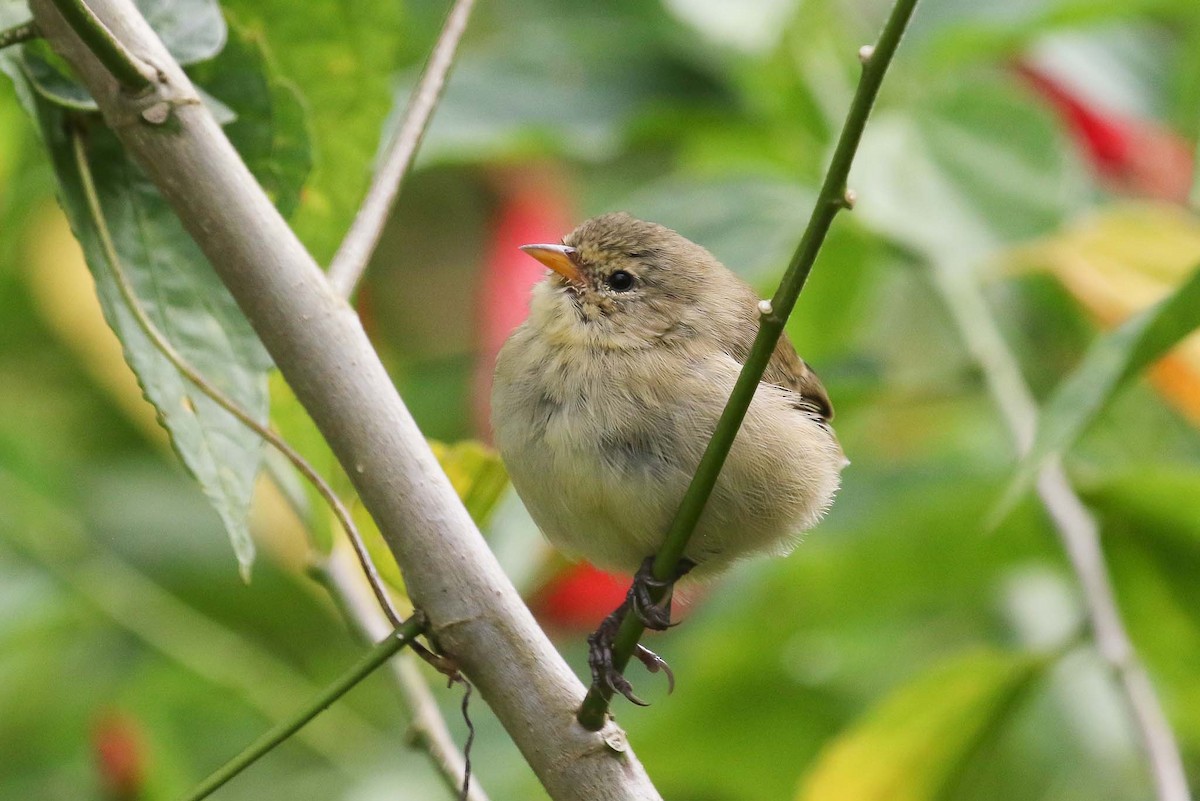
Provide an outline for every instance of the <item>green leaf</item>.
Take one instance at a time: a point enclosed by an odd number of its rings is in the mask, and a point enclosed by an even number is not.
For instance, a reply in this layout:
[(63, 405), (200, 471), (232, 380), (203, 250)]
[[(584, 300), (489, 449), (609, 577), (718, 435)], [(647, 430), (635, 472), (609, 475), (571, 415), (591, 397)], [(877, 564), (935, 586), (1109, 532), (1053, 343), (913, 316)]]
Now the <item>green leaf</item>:
[(879, 113), (865, 132), (849, 181), (859, 196), (854, 215), (891, 239), (933, 261), (952, 259), (956, 265), (976, 265), (1001, 245), (1023, 241), (1055, 230), (1087, 201), (1087, 182), (1081, 167), (1048, 114), (1025, 97), (995, 81), (972, 80), (954, 84), (952, 90), (931, 92), (918, 106)]
[(193, 80), (229, 107), (234, 117), (224, 129), (241, 156), (283, 215), (290, 216), (300, 203), (301, 190), (312, 169), (312, 149), (305, 110), (294, 87), (277, 75), (260, 37), (232, 23), (230, 39), (216, 59), (191, 68)]
[(1021, 461), (994, 514), (995, 519), (1002, 518), (1031, 486), (1042, 468), (1049, 460), (1063, 455), (1102, 411), (1118, 391), (1200, 325), (1200, 267), (1174, 292), (1154, 306), (1133, 317), (1117, 329), (1099, 337), (1089, 350), (1076, 370), (1061, 383), (1041, 412), (1034, 443)]
[(136, 5), (174, 58), (182, 65), (188, 65), (211, 58), (221, 51), (226, 39), (226, 26), (217, 0), (135, 0)]
[[(127, 157), (108, 129), (93, 127), (78, 134), (86, 137), (87, 156), (96, 184), (102, 213), (110, 230), (123, 269), (148, 317), (193, 367), (258, 420), (266, 421), (268, 405), (266, 374), (272, 363), (235, 303), (182, 225), (151, 183)], [(247, 575), (255, 553), (246, 518), (262, 455), (261, 440), (182, 376), (142, 331), (125, 301), (102, 249), (97, 222), (89, 209), (67, 130), (83, 124), (47, 101), (37, 101), (38, 120), (58, 177), (60, 199), (93, 273), (105, 317), (117, 335), (148, 400), (153, 403), (176, 451), (218, 512), (230, 536), (243, 574)]]
[(803, 782), (797, 796), (798, 801), (932, 801), (948, 797), (972, 759), (1014, 711), (1027, 690), (1041, 672), (1046, 661), (1028, 655), (983, 651), (944, 664), (899, 689), (869, 712), (860, 722), (829, 744)]
[(296, 86), (309, 111), (314, 158), (312, 175), (304, 190), (304, 197), (291, 222), (298, 235), (321, 264), (329, 260), (353, 218), (368, 184), (383, 125), (392, 104), (392, 76), (398, 65), (402, 34), (400, 5), (392, 0), (342, 0), (334, 3), (306, 3), (301, 10), (291, 0), (228, 0), (224, 5), (238, 23), (268, 45), (281, 74)]

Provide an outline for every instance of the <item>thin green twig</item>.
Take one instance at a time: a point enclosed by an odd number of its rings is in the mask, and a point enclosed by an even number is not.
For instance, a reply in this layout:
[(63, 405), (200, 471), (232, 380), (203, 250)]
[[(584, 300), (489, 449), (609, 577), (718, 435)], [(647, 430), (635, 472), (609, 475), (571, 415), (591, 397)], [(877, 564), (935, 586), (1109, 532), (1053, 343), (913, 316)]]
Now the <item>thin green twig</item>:
[(153, 72), (151, 68), (131, 53), (95, 15), (83, 0), (51, 0), (59, 12), (84, 43), (124, 89), (136, 94), (149, 90), (153, 84)]
[[(886, 72), (918, 0), (897, 0), (875, 47), (865, 46), (859, 53), (863, 66), (862, 74), (807, 227), (770, 306), (763, 305), (758, 334), (718, 424), (653, 565), (654, 577), (664, 581), (676, 576), (679, 561), (698, 522), (788, 318), (807, 279), (833, 219), (841, 209), (853, 206), (853, 195), (846, 189), (846, 180), (870, 112)], [(612, 692), (607, 686), (592, 685), (577, 714), (580, 724), (590, 730), (598, 730), (603, 726)], [(613, 657), (614, 667), (623, 672), (645, 628), (635, 615), (626, 615), (616, 636)]]
[(183, 801), (200, 801), (218, 789), (301, 728), (395, 654), (424, 630), (424, 620), (415, 614), (391, 635), (376, 645), (356, 664), (289, 720), (280, 723), (215, 772), (185, 797)]
[(41, 37), (35, 22), (29, 21), (0, 31), (0, 49), (35, 39)]

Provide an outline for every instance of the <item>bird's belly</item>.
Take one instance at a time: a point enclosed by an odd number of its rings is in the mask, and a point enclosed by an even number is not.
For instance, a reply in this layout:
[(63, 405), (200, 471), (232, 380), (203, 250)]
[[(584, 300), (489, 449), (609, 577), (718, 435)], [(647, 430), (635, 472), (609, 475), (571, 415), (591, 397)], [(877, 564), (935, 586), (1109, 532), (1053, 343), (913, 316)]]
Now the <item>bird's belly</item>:
[[(512, 482), (538, 526), (555, 546), (606, 569), (631, 572), (660, 547), (713, 430), (734, 377), (706, 376), (699, 369), (688, 375), (648, 378), (639, 366), (589, 371), (579, 365), (587, 360), (564, 359), (556, 362), (532, 360), (538, 367), (497, 377), (522, 391), (497, 393), (510, 401), (496, 416), (496, 442), (509, 468)], [(812, 525), (828, 505), (837, 486), (843, 457), (831, 433), (794, 409), (778, 387), (759, 391), (684, 555), (699, 565), (692, 575), (718, 572), (737, 558), (756, 552), (785, 552), (798, 533)], [(686, 387), (684, 397), (645, 394), (644, 387), (665, 386)], [(706, 403), (687, 402), (703, 392), (713, 393)]]
[(540, 436), (527, 429), (517, 458), (508, 458), (511, 480), (542, 531), (554, 545), (570, 555), (585, 558), (603, 569), (626, 571), (636, 569), (643, 559), (657, 551), (690, 475), (680, 461), (680, 449), (668, 424), (655, 431), (630, 429), (629, 420), (638, 418), (618, 408), (589, 408), (577, 403), (564, 403), (545, 413)]

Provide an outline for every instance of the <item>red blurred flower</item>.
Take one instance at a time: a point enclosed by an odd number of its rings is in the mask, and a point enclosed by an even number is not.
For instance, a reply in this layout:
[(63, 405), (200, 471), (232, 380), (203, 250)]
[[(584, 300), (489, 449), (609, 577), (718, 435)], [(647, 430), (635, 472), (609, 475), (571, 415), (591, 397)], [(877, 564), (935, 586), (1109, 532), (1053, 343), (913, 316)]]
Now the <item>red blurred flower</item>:
[(552, 167), (541, 164), (495, 169), (492, 176), (498, 199), (480, 282), (478, 344), (473, 408), (477, 430), (482, 438), (490, 440), (489, 401), (496, 356), (507, 337), (527, 316), (531, 287), (546, 274), (545, 267), (518, 249), (521, 245), (543, 242), (556, 243), (573, 228), (573, 203), (562, 176)]
[(1192, 181), (1193, 159), (1191, 149), (1184, 139), (1157, 121), (1134, 118), (1096, 107), (1068, 89), (1064, 84), (1045, 72), (1026, 63), (1018, 63), (1015, 69), (1056, 111), (1075, 138), (1099, 176), (1115, 190), (1124, 194), (1181, 203), (1186, 202)]
[(141, 797), (146, 775), (146, 753), (138, 721), (130, 715), (116, 711), (109, 711), (102, 714), (93, 724), (91, 734), (92, 748), (100, 780), (105, 797), (119, 801), (129, 801)]

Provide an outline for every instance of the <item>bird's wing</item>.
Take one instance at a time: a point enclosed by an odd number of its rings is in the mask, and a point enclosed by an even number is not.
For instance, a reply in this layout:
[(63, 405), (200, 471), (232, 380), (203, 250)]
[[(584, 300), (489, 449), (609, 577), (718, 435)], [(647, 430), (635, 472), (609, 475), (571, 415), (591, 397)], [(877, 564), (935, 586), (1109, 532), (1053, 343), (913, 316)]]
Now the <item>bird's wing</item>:
[[(796, 392), (800, 395), (798, 406), (801, 410), (812, 413), (825, 422), (832, 421), (834, 414), (832, 404), (827, 392), (816, 374), (798, 354), (787, 335), (783, 334), (780, 338), (764, 373), (763, 380)], [(748, 356), (758, 329), (756, 298), (747, 286), (747, 303), (739, 305), (745, 312), (738, 317), (736, 331), (728, 332), (724, 340), (730, 344), (730, 355), (743, 364)]]
[(816, 413), (824, 421), (828, 422), (833, 419), (834, 411), (828, 394), (816, 373), (796, 352), (788, 337), (785, 333), (780, 339), (764, 374), (765, 381), (796, 391), (801, 397), (802, 409)]

